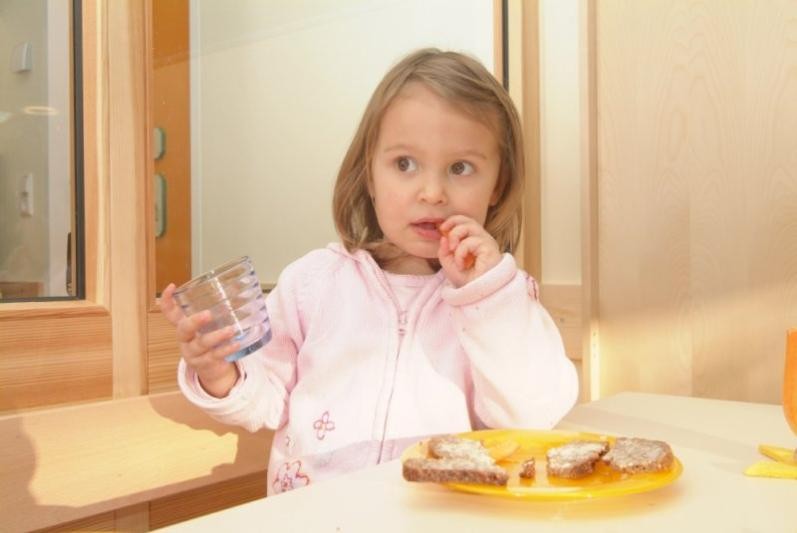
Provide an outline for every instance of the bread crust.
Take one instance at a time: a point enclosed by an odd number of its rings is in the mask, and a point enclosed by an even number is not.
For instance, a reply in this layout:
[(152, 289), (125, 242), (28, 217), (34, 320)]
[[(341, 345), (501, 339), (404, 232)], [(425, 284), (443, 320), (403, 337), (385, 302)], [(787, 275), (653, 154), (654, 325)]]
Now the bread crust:
[(424, 482), (484, 484), (489, 485), (505, 486), (509, 480), (507, 471), (496, 465), (486, 466), (474, 463), (466, 459), (459, 458), (445, 459), (423, 458), (409, 458), (403, 462), (403, 476), (407, 481)]
[(462, 438), (451, 435), (430, 438), (427, 447), (429, 457), (421, 458), (409, 458), (403, 462), (403, 475), (406, 480), (411, 481), (446, 483), (452, 482), (494, 485), (506, 485), (508, 481), (508, 474), (505, 469), (497, 465), (487, 450), (480, 441)]
[(576, 479), (587, 476), (593, 472), (597, 462), (609, 449), (608, 443), (603, 441), (588, 441), (576, 440), (556, 447), (550, 448), (546, 451), (546, 471), (549, 476), (571, 479)]
[(625, 473), (655, 472), (667, 470), (673, 465), (674, 457), (671, 448), (666, 442), (662, 441), (637, 438), (619, 437), (610, 451), (603, 456), (602, 461), (613, 469)]

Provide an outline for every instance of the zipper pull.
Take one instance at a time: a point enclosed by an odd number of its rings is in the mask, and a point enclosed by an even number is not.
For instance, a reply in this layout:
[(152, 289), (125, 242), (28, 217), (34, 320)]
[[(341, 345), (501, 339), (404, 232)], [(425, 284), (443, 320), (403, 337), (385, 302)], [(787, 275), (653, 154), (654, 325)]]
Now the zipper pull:
[(405, 327), (407, 323), (407, 312), (402, 310), (399, 314), (398, 321), (399, 326), (398, 331), (399, 335), (404, 335), (406, 331)]

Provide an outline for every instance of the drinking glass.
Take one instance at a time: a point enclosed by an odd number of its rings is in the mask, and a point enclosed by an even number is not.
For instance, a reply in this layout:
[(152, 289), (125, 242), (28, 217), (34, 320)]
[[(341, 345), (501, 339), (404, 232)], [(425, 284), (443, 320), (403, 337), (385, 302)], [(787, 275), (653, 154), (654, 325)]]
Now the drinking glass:
[(184, 284), (175, 290), (174, 298), (187, 316), (207, 310), (211, 313), (212, 320), (199, 329), (199, 333), (206, 333), (229, 326), (235, 327), (237, 333), (230, 341), (223, 343), (240, 342), (240, 350), (225, 357), (229, 361), (235, 361), (263, 347), (271, 339), (271, 329), (262, 290), (250, 258), (244, 256), (228, 262), (201, 275)]

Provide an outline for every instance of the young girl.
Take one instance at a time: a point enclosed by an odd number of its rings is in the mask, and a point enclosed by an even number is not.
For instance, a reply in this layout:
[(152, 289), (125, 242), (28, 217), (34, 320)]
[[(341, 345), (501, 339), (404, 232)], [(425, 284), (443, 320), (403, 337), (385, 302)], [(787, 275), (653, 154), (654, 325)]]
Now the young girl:
[(394, 459), (409, 445), (429, 435), (483, 428), (552, 428), (577, 400), (577, 374), (565, 354), (558, 330), (538, 300), (537, 283), (517, 267), (512, 254), (520, 232), (523, 171), (522, 137), (518, 116), (506, 92), (478, 61), (457, 53), (422, 50), (408, 56), (389, 71), (373, 94), (337, 177), (333, 203), (335, 222), (343, 243), (310, 252), (286, 268), (267, 299), (273, 338), (264, 348), (232, 364), (224, 359), (239, 348), (236, 344), (218, 347), (235, 334), (229, 328), (202, 335), (196, 331), (211, 318), (206, 312), (185, 317), (173, 300), (174, 284), (162, 291), (162, 311), (176, 327), (182, 354), (178, 374), (180, 388), (188, 399), (217, 419), (255, 431), (264, 427), (275, 430), (269, 464), (268, 493), (277, 493), (358, 468)]

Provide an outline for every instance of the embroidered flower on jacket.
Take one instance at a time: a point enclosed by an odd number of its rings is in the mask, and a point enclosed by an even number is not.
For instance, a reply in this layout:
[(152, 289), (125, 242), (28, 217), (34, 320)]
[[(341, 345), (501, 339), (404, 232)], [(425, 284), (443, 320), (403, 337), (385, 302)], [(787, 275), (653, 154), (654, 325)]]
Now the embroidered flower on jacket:
[(529, 276), (527, 278), (527, 289), (530, 296), (535, 300), (539, 300), (539, 286), (536, 280), (533, 277)]
[(306, 486), (310, 483), (310, 478), (305, 474), (301, 472), (302, 465), (300, 460), (283, 463), (280, 467), (276, 475), (272, 485), (275, 492), (279, 493)]
[(329, 420), (330, 416), (328, 411), (325, 411), (320, 418), (313, 423), (313, 427), (316, 431), (316, 435), (318, 440), (323, 440), (325, 437), (327, 431), (331, 431), (335, 429), (335, 425), (334, 421)]

